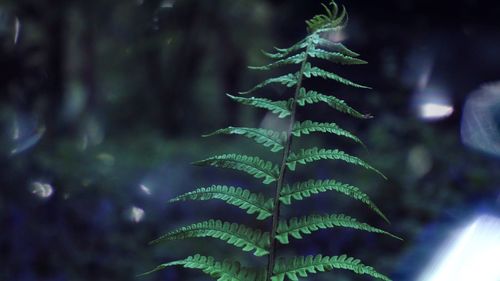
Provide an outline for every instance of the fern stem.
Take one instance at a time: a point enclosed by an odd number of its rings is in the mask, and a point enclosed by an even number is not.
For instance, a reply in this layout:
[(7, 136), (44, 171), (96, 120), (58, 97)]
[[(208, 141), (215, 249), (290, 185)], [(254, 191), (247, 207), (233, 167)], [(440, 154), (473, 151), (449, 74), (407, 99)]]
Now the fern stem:
[(298, 82), (295, 89), (294, 97), (291, 104), (291, 115), (288, 129), (286, 133), (287, 137), (282, 156), (279, 175), (276, 186), (274, 200), (274, 206), (272, 218), (272, 224), (270, 240), (270, 252), (268, 258), (268, 262), (265, 281), (271, 281), (276, 260), (277, 231), (278, 223), (280, 219), (280, 211), (281, 203), (280, 198), (281, 190), (284, 184), (288, 157), (290, 154), (292, 142), (293, 134), (292, 134), (296, 116), (297, 101), (301, 87), (308, 56), (309, 46), (305, 52), (306, 54), (301, 66), (298, 77), (297, 76)]

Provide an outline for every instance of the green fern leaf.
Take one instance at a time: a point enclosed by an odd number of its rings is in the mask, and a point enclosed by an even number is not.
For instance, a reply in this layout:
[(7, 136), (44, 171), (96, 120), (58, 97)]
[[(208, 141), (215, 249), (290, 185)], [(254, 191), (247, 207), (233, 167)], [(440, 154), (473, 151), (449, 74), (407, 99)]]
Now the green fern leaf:
[(373, 117), (369, 114), (363, 114), (354, 109), (345, 103), (346, 102), (335, 97), (322, 94), (315, 91), (307, 91), (303, 88), (301, 88), (298, 95), (297, 104), (301, 106), (305, 106), (307, 104), (313, 104), (321, 102), (325, 103), (336, 110), (341, 111), (339, 112), (345, 113), (357, 118), (364, 119), (368, 119)]
[(284, 118), (291, 115), (290, 108), (290, 101), (273, 101), (268, 99), (262, 98), (257, 98), (253, 97), (249, 98), (238, 97), (227, 94), (227, 96), (236, 101), (242, 104), (247, 105), (253, 106), (259, 108), (267, 109), (273, 113), (278, 114), (278, 118)]
[[(320, 50), (318, 52), (314, 52), (314, 50), (318, 50), (317, 48), (325, 48), (336, 53), (340, 53), (342, 55), (353, 58), (359, 56), (359, 54), (351, 50), (346, 47), (341, 43), (333, 42), (327, 39), (323, 38), (317, 33), (313, 33), (308, 36), (304, 39), (300, 41), (292, 46), (288, 48), (281, 49), (275, 47), (276, 53), (271, 53), (262, 51), (263, 54), (271, 59), (284, 60), (293, 53), (306, 48), (309, 47), (308, 46), (312, 48), (308, 54), (313, 54), (312, 57), (319, 57), (323, 55), (324, 59), (328, 59), (329, 55), (320, 53), (322, 52), (328, 52), (324, 50)], [(354, 60), (354, 62), (359, 62), (356, 64), (363, 64), (367, 62), (359, 60), (361, 61)], [(302, 52), (294, 59), (302, 58), (304, 52)], [(339, 57), (335, 54), (334, 57)], [(289, 65), (291, 63), (284, 63)], [(294, 63), (300, 63), (301, 61)], [(336, 62), (335, 60), (332, 61)]]
[(223, 222), (219, 220), (209, 220), (177, 229), (168, 233), (153, 241), (149, 244), (156, 244), (165, 241), (178, 240), (190, 238), (195, 238), (210, 237), (219, 239), (225, 241), (229, 244), (240, 248), (244, 251), (254, 251), (254, 255), (259, 256), (263, 256), (269, 254), (269, 233), (256, 230), (235, 223)]
[(359, 54), (349, 49), (344, 45), (342, 43), (334, 42), (331, 41), (327, 39), (321, 37), (317, 34), (309, 35), (311, 36), (316, 36), (313, 40), (315, 46), (323, 48), (328, 49), (331, 51), (338, 52), (344, 55), (351, 57), (356, 57), (360, 56)]
[(305, 120), (307, 121), (299, 122), (295, 123), (292, 132), (293, 136), (299, 137), (303, 134), (309, 134), (315, 132), (332, 133), (336, 135), (345, 137), (350, 139), (364, 146), (363, 142), (357, 137), (348, 131), (341, 128), (335, 123), (324, 123), (314, 122), (310, 120)]
[(303, 74), (307, 78), (315, 77), (319, 77), (325, 79), (330, 79), (346, 85), (358, 88), (361, 88), (370, 89), (370, 87), (364, 86), (353, 82), (338, 75), (331, 72), (329, 72), (318, 67), (312, 67), (310, 63), (306, 63)]
[(281, 59), (273, 63), (263, 66), (249, 66), (250, 69), (257, 70), (269, 70), (286, 65), (295, 64), (299, 64), (303, 62), (306, 59), (307, 55), (305, 52), (303, 52), (292, 56)]
[(231, 134), (242, 135), (246, 137), (254, 140), (258, 143), (266, 147), (270, 147), (272, 152), (277, 152), (283, 149), (284, 147), (283, 145), (286, 139), (286, 136), (284, 132), (278, 132), (271, 130), (259, 128), (235, 127), (229, 127), (222, 129), (218, 130), (210, 134), (205, 135), (202, 137), (207, 137), (215, 135), (224, 134)]
[(337, 30), (341, 28), (344, 28), (347, 23), (347, 13), (345, 7), (342, 7), (342, 10), (339, 16), (338, 12), (339, 10), (337, 4), (333, 1), (330, 3), (333, 8), (329, 9), (326, 5), (322, 4), (327, 14), (322, 14), (316, 15), (311, 19), (306, 21), (307, 27), (309, 33), (317, 33), (324, 32), (328, 30), (333, 30), (331, 29)]
[(173, 266), (181, 266), (185, 268), (202, 270), (201, 271), (218, 281), (264, 281), (264, 272), (252, 270), (241, 266), (239, 262), (236, 261), (226, 260), (222, 262), (217, 261), (212, 257), (203, 256), (196, 254), (195, 256), (191, 256), (185, 259), (162, 264), (150, 271), (140, 275), (139, 276), (147, 275), (164, 269)]
[(311, 39), (307, 37), (292, 45), (291, 47), (285, 48), (280, 48), (274, 47), (274, 49), (278, 52), (276, 53), (270, 53), (263, 51), (262, 52), (264, 55), (272, 59), (281, 59), (286, 57), (292, 54), (293, 53), (305, 48), (310, 44), (309, 39)]
[(203, 166), (209, 166), (233, 169), (245, 172), (259, 179), (263, 178), (263, 184), (269, 184), (277, 180), (279, 173), (278, 166), (268, 161), (265, 161), (257, 157), (248, 156), (244, 155), (232, 154), (224, 154), (215, 156), (199, 161), (193, 163), (194, 165)]
[(297, 163), (304, 164), (320, 160), (340, 160), (352, 164), (357, 165), (377, 173), (385, 179), (387, 179), (381, 172), (368, 164), (362, 160), (337, 149), (333, 150), (327, 149), (319, 149), (316, 147), (308, 149), (301, 149), (299, 153), (296, 154), (292, 152), (289, 156), (287, 160), (287, 165), (290, 170), (294, 171)]
[(312, 57), (315, 58), (331, 61), (331, 62), (340, 64), (345, 65), (356, 65), (367, 64), (367, 62), (363, 60), (345, 55), (339, 52), (334, 52), (326, 51), (321, 49), (313, 48), (309, 48), (307, 54)]
[(335, 191), (341, 193), (361, 202), (365, 204), (387, 222), (389, 223), (389, 220), (371, 200), (367, 194), (363, 192), (358, 188), (350, 185), (333, 180), (307, 180), (309, 181), (296, 183), (292, 185), (286, 185), (282, 188), (280, 196), (280, 201), (287, 205), (291, 205), (292, 199), (297, 200), (302, 200), (316, 194), (329, 191)]
[(221, 185), (213, 185), (206, 188), (199, 188), (194, 191), (183, 194), (170, 200), (169, 202), (174, 202), (192, 200), (206, 200), (217, 199), (222, 200), (231, 205), (236, 206), (250, 214), (257, 214), (257, 220), (263, 220), (272, 216), (272, 212), (274, 204), (273, 199), (267, 199), (261, 194), (255, 194), (245, 189), (237, 187)]
[(332, 228), (336, 227), (349, 228), (375, 233), (384, 234), (400, 240), (401, 238), (375, 227), (369, 225), (365, 223), (362, 223), (351, 217), (341, 214), (335, 214), (331, 215), (314, 215), (304, 216), (300, 218), (293, 217), (288, 221), (281, 220), (278, 225), (277, 231), (278, 235), (275, 237), (283, 244), (289, 244), (289, 235), (297, 239), (303, 239), (302, 234), (310, 234), (315, 231), (322, 229)]
[(298, 82), (298, 79), (296, 74), (287, 74), (278, 77), (270, 78), (261, 83), (258, 84), (251, 89), (247, 91), (241, 92), (239, 94), (243, 95), (251, 93), (268, 85), (273, 84), (281, 84), (287, 87), (291, 87), (295, 86)]
[(286, 277), (290, 280), (295, 281), (299, 280), (299, 277), (308, 277), (309, 274), (314, 274), (320, 272), (324, 272), (339, 269), (349, 270), (357, 274), (365, 274), (378, 279), (386, 281), (391, 281), (389, 278), (377, 272), (374, 268), (362, 264), (360, 260), (345, 255), (328, 257), (328, 256), (317, 255), (315, 256), (281, 258), (277, 260), (271, 281), (284, 281)]

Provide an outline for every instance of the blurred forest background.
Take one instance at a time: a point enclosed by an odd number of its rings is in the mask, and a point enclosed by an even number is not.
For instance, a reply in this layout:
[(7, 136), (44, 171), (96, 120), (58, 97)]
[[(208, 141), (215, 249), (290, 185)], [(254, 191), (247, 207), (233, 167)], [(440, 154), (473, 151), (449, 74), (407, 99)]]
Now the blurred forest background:
[[(218, 138), (202, 139), (198, 136), (226, 126), (277, 126), (275, 120), (261, 112), (235, 104), (223, 95), (250, 88), (267, 74), (247, 70), (246, 66), (268, 63), (259, 50), (287, 46), (306, 35), (304, 21), (321, 10), (320, 1), (248, 0), (0, 0), (0, 281), (209, 280), (200, 273), (174, 268), (140, 279), (134, 276), (162, 262), (182, 258), (197, 252), (221, 258), (231, 256), (244, 260), (247, 256), (219, 241), (191, 240), (151, 247), (146, 243), (176, 226), (216, 217), (252, 224), (254, 218), (219, 202), (166, 204), (171, 197), (206, 185), (223, 184), (263, 187), (243, 174), (192, 167), (189, 163), (222, 152), (262, 153), (259, 146), (240, 138)], [(330, 69), (374, 89), (369, 91), (353, 90), (318, 81), (322, 87), (339, 93), (354, 106), (376, 117), (368, 121), (350, 120), (319, 105), (311, 114), (323, 121), (335, 121), (357, 133), (369, 148), (341, 147), (364, 158), (388, 176), (388, 181), (379, 180), (376, 176), (334, 163), (323, 162), (304, 172), (310, 177), (343, 179), (369, 193), (393, 223), (387, 226), (364, 207), (330, 195), (314, 204), (303, 202), (300, 211), (343, 212), (386, 229), (406, 239), (402, 242), (371, 234), (333, 230), (315, 233), (310, 239), (294, 243), (296, 253), (334, 255), (344, 253), (356, 256), (397, 280), (413, 280), (450, 232), (472, 216), (485, 212), (500, 214), (500, 85), (488, 84), (500, 80), (500, 2), (476, 0), (444, 1), (417, 0), (343, 1), (351, 17), (347, 31), (337, 37), (370, 63), (363, 66)], [(317, 137), (299, 144), (337, 147), (338, 138)], [(352, 274), (321, 274), (309, 280), (352, 280)], [(279, 94), (283, 88), (269, 88), (270, 94)]]

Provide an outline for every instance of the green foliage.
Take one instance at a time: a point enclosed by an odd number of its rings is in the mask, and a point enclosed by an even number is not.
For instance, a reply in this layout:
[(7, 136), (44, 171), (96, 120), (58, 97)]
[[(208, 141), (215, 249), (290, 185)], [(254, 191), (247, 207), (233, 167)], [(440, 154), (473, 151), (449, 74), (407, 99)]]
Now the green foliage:
[(263, 275), (262, 271), (256, 271), (242, 267), (238, 261), (226, 260), (222, 262), (216, 261), (213, 257), (209, 257), (198, 255), (188, 257), (185, 259), (162, 264), (153, 270), (140, 275), (140, 276), (148, 274), (173, 266), (181, 266), (185, 268), (200, 270), (218, 281), (254, 281), (263, 280)]
[(296, 183), (292, 185), (285, 185), (282, 190), (280, 198), (281, 202), (288, 205), (292, 204), (292, 199), (300, 201), (313, 195), (329, 191), (334, 191), (348, 196), (365, 204), (387, 222), (390, 222), (387, 218), (371, 200), (368, 195), (363, 192), (358, 188), (351, 185), (332, 180), (307, 180), (309, 181)]
[(303, 134), (306, 135), (315, 132), (331, 133), (348, 138), (364, 146), (363, 142), (357, 137), (348, 131), (344, 130), (334, 123), (322, 123), (316, 122), (309, 120), (305, 120), (307, 121), (299, 122), (295, 123), (292, 132), (293, 136), (299, 137)]
[(357, 118), (366, 119), (372, 118), (370, 114), (363, 114), (354, 109), (348, 105), (344, 101), (333, 96), (329, 96), (319, 93), (315, 91), (307, 91), (303, 88), (301, 88), (298, 95), (297, 104), (301, 106), (305, 106), (307, 104), (313, 104), (321, 102), (325, 103), (331, 107), (343, 113), (345, 113)]
[(315, 15), (312, 19), (306, 21), (307, 26), (310, 33), (321, 31), (326, 31), (330, 29), (342, 29), (347, 23), (347, 12), (344, 6), (339, 16), (338, 6), (333, 0), (330, 2), (331, 8), (323, 4), (322, 5), (326, 13), (322, 14)]
[(283, 144), (286, 140), (286, 136), (284, 132), (278, 132), (271, 130), (259, 128), (233, 127), (229, 127), (224, 129), (220, 129), (210, 134), (204, 135), (206, 137), (222, 134), (232, 134), (241, 135), (253, 139), (258, 143), (266, 147), (270, 147), (272, 152), (278, 152), (284, 148)]
[(381, 280), (390, 281), (389, 278), (375, 271), (372, 267), (362, 264), (360, 260), (344, 255), (330, 257), (319, 255), (314, 256), (285, 258), (278, 259), (276, 265), (272, 279), (272, 281), (284, 281), (286, 276), (290, 280), (294, 281), (299, 280), (299, 277), (306, 277), (312, 273), (330, 271), (334, 269), (339, 269), (350, 270), (357, 274), (365, 274)]
[(355, 219), (342, 214), (338, 215), (335, 214), (331, 215), (311, 215), (298, 218), (294, 217), (287, 221), (281, 220), (278, 225), (277, 231), (278, 235), (275, 237), (283, 244), (289, 244), (289, 235), (297, 239), (303, 239), (302, 234), (310, 234), (315, 231), (328, 228), (339, 227), (350, 228), (370, 232), (384, 234), (391, 236), (395, 238), (399, 238), (387, 232), (364, 223), (360, 223)]
[(306, 78), (316, 77), (333, 80), (342, 84), (353, 87), (360, 88), (370, 89), (369, 87), (365, 86), (355, 83), (336, 74), (325, 70), (318, 67), (313, 67), (310, 63), (306, 63), (305, 66), (303, 74)]
[(244, 210), (249, 214), (253, 214), (257, 213), (257, 220), (263, 220), (273, 215), (272, 214), (274, 202), (270, 199), (265, 199), (262, 194), (254, 194), (247, 190), (238, 187), (219, 185), (214, 185), (207, 188), (199, 188), (194, 191), (186, 193), (170, 200), (170, 202), (174, 202), (192, 200), (206, 200), (217, 199), (222, 200), (231, 205), (236, 206)]
[(339, 52), (332, 52), (320, 49), (312, 48), (306, 53), (311, 57), (313, 58), (317, 58), (330, 61), (331, 62), (346, 65), (367, 64), (367, 62), (363, 60), (359, 59), (349, 56), (343, 54)]
[(229, 244), (242, 248), (243, 251), (254, 251), (254, 255), (259, 256), (263, 256), (269, 254), (269, 233), (263, 233), (259, 230), (254, 230), (248, 227), (234, 223), (224, 222), (217, 220), (210, 220), (177, 229), (170, 232), (151, 242), (152, 245), (163, 241), (176, 240), (199, 237), (210, 237), (220, 239), (227, 242)]
[(372, 268), (363, 264), (359, 260), (345, 256), (324, 257), (320, 255), (315, 256), (283, 258), (278, 256), (276, 243), (288, 244), (290, 236), (297, 239), (318, 230), (331, 228), (352, 229), (382, 234), (398, 239), (398, 237), (384, 230), (359, 221), (345, 214), (323, 215), (309, 215), (298, 218), (285, 219), (280, 217), (281, 204), (293, 207), (292, 200), (297, 201), (329, 191), (335, 191), (363, 204), (387, 221), (385, 216), (366, 194), (356, 187), (333, 180), (309, 180), (291, 185), (286, 183), (286, 173), (294, 171), (297, 164), (308, 164), (320, 160), (340, 160), (375, 172), (386, 178), (381, 172), (359, 158), (336, 149), (316, 148), (302, 149), (297, 152), (292, 152), (291, 139), (305, 136), (315, 132), (330, 133), (353, 141), (363, 145), (360, 139), (352, 133), (331, 122), (318, 122), (310, 120), (298, 121), (296, 115), (298, 109), (310, 104), (323, 103), (336, 110), (357, 118), (368, 119), (370, 115), (360, 113), (338, 98), (311, 90), (307, 91), (302, 85), (303, 80), (310, 78), (321, 78), (331, 80), (340, 84), (357, 88), (368, 88), (324, 69), (313, 66), (314, 60), (325, 60), (334, 64), (349, 65), (365, 64), (365, 61), (358, 58), (358, 54), (350, 50), (340, 43), (331, 42), (323, 37), (325, 32), (333, 32), (341, 30), (347, 24), (347, 14), (345, 8), (340, 9), (332, 0), (330, 7), (324, 6), (326, 13), (314, 17), (306, 22), (309, 33), (305, 38), (288, 48), (276, 48), (274, 53), (262, 52), (274, 61), (266, 65), (249, 67), (253, 69), (267, 71), (283, 66), (301, 65), (298, 71), (265, 80), (242, 94), (250, 94), (271, 84), (282, 85), (289, 88), (294, 87), (294, 96), (275, 101), (259, 97), (250, 97), (246, 98), (228, 95), (228, 97), (242, 104), (268, 110), (282, 118), (290, 117), (288, 130), (283, 133), (261, 128), (231, 127), (217, 130), (206, 136), (223, 135), (240, 135), (251, 139), (273, 152), (282, 152), (280, 166), (254, 156), (231, 154), (218, 155), (194, 163), (195, 165), (228, 168), (244, 172), (262, 180), (264, 184), (276, 183), (274, 190), (264, 189), (275, 196), (267, 200), (263, 194), (255, 194), (246, 189), (219, 185), (203, 188), (178, 196), (170, 201), (203, 200), (218, 199), (244, 210), (250, 214), (256, 214), (258, 220), (271, 219), (269, 232), (242, 225), (213, 219), (180, 228), (167, 233), (154, 242), (200, 237), (210, 237), (220, 239), (245, 251), (253, 251), (255, 256), (267, 256), (268, 260), (266, 269), (250, 270), (233, 261), (217, 262), (212, 258), (199, 255), (161, 265), (153, 271), (176, 265), (201, 270), (217, 280), (246, 281), (268, 281), (297, 280), (310, 274), (338, 269), (346, 269), (358, 274), (364, 274), (383, 280), (390, 280)]
[(268, 161), (265, 161), (257, 157), (244, 155), (234, 154), (225, 154), (223, 155), (218, 155), (199, 161), (193, 163), (194, 165), (203, 166), (211, 166), (216, 167), (233, 169), (245, 172), (257, 178), (263, 178), (263, 184), (269, 184), (277, 180), (279, 174), (279, 170), (278, 166)]
[(278, 77), (270, 78), (258, 84), (251, 89), (247, 91), (241, 92), (238, 94), (245, 95), (254, 92), (268, 85), (273, 84), (281, 84), (286, 86), (287, 87), (292, 87), (298, 84), (297, 72), (293, 74), (289, 74), (283, 75)]
[(386, 178), (382, 173), (373, 167), (357, 157), (348, 154), (344, 152), (337, 149), (333, 150), (329, 149), (320, 149), (316, 147), (308, 149), (301, 149), (297, 154), (292, 152), (287, 159), (287, 165), (290, 170), (294, 171), (297, 163), (305, 164), (320, 160), (340, 160), (351, 164), (360, 166), (366, 169), (371, 170)]
[(269, 110), (273, 113), (278, 114), (278, 118), (284, 118), (291, 115), (290, 108), (290, 101), (272, 101), (268, 99), (251, 97), (252, 98), (245, 98), (233, 96), (228, 94), (227, 96), (236, 101), (242, 104), (265, 109)]

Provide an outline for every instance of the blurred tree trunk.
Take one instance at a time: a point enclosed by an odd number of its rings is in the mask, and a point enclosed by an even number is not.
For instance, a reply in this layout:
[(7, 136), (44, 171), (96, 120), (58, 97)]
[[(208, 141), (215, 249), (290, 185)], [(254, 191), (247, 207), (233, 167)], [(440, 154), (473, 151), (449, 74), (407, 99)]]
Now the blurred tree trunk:
[(81, 51), (82, 53), (81, 80), (87, 97), (87, 112), (91, 114), (94, 111), (98, 109), (99, 97), (96, 76), (96, 46), (95, 25), (97, 21), (95, 16), (94, 5), (95, 2), (91, 1), (83, 1), (82, 5), (82, 9), (84, 24), (84, 28), (81, 35), (81, 40), (80, 44), (82, 47)]
[(65, 48), (64, 35), (65, 19), (64, 17), (68, 1), (64, 0), (53, 0), (47, 9), (45, 19), (46, 22), (45, 27), (47, 42), (47, 51), (48, 55), (47, 68), (47, 90), (50, 97), (49, 101), (49, 105), (46, 113), (47, 117), (46, 123), (47, 135), (54, 135), (58, 133), (59, 128), (63, 97), (64, 93), (64, 80), (65, 82), (64, 68)]

